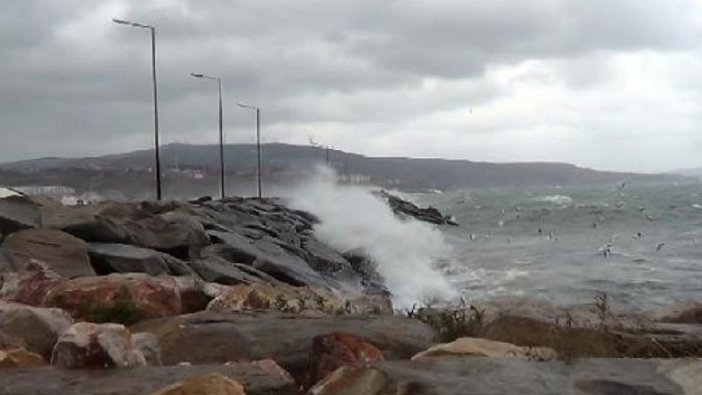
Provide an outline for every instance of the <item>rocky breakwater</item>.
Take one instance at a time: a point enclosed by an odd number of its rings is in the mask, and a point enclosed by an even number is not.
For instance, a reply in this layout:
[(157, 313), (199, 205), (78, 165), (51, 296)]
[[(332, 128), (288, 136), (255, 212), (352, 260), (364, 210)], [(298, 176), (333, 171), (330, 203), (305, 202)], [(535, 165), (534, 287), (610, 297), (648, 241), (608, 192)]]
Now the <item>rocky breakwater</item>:
[(450, 216), (444, 215), (437, 209), (431, 206), (424, 208), (417, 205), (405, 199), (391, 194), (384, 190), (380, 190), (375, 194), (385, 201), (395, 214), (403, 218), (410, 217), (420, 221), (426, 222), (438, 225), (445, 225), (458, 226), (459, 224)]
[(186, 202), (105, 203), (83, 207), (65, 207), (49, 201), (37, 202), (20, 195), (0, 204), (0, 394), (182, 394), (315, 394), (319, 395), (498, 394), (518, 392), (525, 394), (634, 394), (699, 394), (702, 362), (675, 357), (700, 357), (699, 303), (686, 303), (651, 315), (651, 322), (610, 311), (605, 297), (583, 308), (567, 310), (526, 300), (498, 301), (472, 306), (415, 309), (403, 313), (395, 312), (379, 275), (361, 254), (337, 252), (314, 237), (315, 217), (288, 209), (278, 200), (233, 199)]

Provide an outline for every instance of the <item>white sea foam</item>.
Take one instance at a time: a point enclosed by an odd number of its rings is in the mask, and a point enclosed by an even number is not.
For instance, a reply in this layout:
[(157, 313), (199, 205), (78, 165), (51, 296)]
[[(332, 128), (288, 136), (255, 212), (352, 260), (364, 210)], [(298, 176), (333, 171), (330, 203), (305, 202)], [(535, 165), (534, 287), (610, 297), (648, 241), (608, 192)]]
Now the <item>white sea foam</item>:
[(387, 286), (392, 293), (395, 306), (401, 308), (430, 299), (450, 299), (456, 297), (456, 292), (446, 278), (432, 265), (438, 260), (449, 255), (449, 247), (444, 241), (440, 232), (429, 225), (412, 220), (404, 221), (397, 218), (382, 199), (375, 196), (367, 189), (354, 186), (344, 186), (336, 184), (333, 171), (321, 167), (316, 176), (286, 193), (292, 207), (310, 212), (316, 215), (322, 221), (315, 229), (316, 236), (321, 240), (340, 250), (363, 249), (378, 265), (378, 270), (385, 280)]
[(572, 203), (572, 198), (568, 196), (564, 195), (550, 195), (535, 199), (538, 201), (551, 203), (559, 205), (567, 205)]

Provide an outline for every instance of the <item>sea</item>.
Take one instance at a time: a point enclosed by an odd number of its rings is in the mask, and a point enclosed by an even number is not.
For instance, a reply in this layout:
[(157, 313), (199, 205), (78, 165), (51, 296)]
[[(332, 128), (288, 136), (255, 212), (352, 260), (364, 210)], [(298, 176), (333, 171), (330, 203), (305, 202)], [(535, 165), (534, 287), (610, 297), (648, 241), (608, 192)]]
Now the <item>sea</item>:
[(590, 186), (483, 188), (408, 194), (402, 196), (422, 206), (432, 206), (453, 217), (461, 225), (436, 227), (450, 247), (448, 254), (435, 263), (463, 298), (479, 301), (505, 297), (524, 297), (546, 300), (557, 305), (576, 305), (590, 302), (597, 296), (605, 293), (613, 304), (636, 310), (649, 310), (672, 303), (692, 299), (702, 300), (702, 183), (639, 184), (623, 182), (619, 184)]

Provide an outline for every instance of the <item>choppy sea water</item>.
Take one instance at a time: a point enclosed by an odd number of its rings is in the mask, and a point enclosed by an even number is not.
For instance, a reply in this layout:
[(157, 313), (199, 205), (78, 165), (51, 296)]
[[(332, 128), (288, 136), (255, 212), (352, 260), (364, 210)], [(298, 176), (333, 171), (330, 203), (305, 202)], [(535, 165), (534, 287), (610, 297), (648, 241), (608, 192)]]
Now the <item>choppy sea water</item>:
[(438, 264), (454, 286), (468, 299), (481, 300), (499, 297), (527, 297), (547, 300), (555, 304), (566, 305), (587, 303), (604, 291), (615, 304), (635, 309), (649, 309), (686, 299), (702, 299), (702, 183), (693, 184), (619, 185), (528, 188), (507, 188), (475, 189), (438, 193), (404, 195), (422, 205), (431, 205), (456, 218), (461, 227), (440, 227), (442, 234), (451, 247), (450, 254)]

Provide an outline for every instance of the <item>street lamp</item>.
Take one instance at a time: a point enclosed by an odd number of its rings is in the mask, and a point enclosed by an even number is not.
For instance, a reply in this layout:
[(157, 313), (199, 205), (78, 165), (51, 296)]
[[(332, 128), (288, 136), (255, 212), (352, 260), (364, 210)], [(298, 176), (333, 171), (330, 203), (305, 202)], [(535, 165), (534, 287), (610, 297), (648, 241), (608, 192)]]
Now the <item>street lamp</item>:
[(257, 176), (258, 194), (258, 198), (261, 199), (262, 197), (261, 167), (261, 156), (260, 121), (260, 108), (253, 106), (241, 103), (237, 103), (237, 106), (251, 110), (255, 110), (256, 116), (256, 133), (257, 155)]
[(218, 82), (218, 86), (219, 100), (218, 104), (219, 106), (219, 136), (220, 170), (220, 186), (221, 198), (225, 198), (225, 175), (223, 139), (223, 120), (222, 97), (222, 77), (214, 77), (199, 73), (191, 73), (191, 76), (197, 78), (213, 80)]
[(153, 89), (154, 111), (154, 133), (155, 151), (156, 173), (157, 200), (162, 200), (161, 173), (160, 155), (159, 132), (158, 99), (156, 66), (156, 54), (155, 27), (148, 25), (113, 18), (112, 21), (115, 23), (135, 27), (147, 29), (151, 30), (152, 58), (152, 71)]

